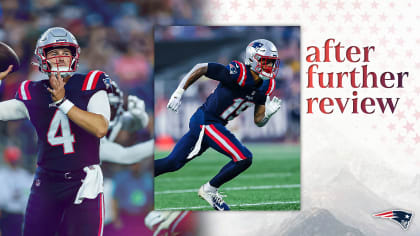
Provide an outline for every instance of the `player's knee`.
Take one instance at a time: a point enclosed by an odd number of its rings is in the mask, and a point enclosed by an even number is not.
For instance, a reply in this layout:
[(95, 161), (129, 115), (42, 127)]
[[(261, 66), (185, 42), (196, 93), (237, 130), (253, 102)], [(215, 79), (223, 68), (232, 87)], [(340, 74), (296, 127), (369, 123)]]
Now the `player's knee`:
[(245, 169), (247, 169), (252, 163), (252, 155), (251, 157), (244, 159), (238, 162), (236, 163), (240, 165)]

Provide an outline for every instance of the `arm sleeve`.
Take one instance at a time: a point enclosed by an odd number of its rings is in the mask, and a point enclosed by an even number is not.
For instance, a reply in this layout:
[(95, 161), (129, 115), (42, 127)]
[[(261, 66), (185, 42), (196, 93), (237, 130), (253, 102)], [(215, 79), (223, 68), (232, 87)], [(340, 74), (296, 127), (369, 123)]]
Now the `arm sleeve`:
[(103, 115), (105, 119), (109, 122), (110, 120), (110, 106), (108, 98), (108, 96), (105, 90), (100, 90), (93, 94), (90, 99), (87, 107), (87, 111), (92, 113), (99, 114)]
[(229, 81), (229, 70), (224, 65), (216, 63), (208, 63), (207, 73), (204, 75), (212, 79), (225, 83)]
[(129, 147), (124, 147), (119, 144), (106, 140), (106, 138), (101, 139), (100, 152), (100, 158), (102, 161), (106, 161), (121, 164), (133, 164), (153, 155), (154, 148), (154, 144), (153, 140), (146, 141)]
[(25, 105), (22, 101), (16, 99), (13, 99), (1, 102), (0, 103), (0, 120), (6, 121), (11, 120), (15, 120), (28, 118), (29, 120), (29, 113)]

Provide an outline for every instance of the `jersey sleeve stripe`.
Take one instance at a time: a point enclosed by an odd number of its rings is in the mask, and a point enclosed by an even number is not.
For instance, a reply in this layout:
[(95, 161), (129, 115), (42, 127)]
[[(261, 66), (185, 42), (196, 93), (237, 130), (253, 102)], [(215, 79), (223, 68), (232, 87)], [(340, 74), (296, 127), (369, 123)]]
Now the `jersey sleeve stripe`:
[(93, 71), (89, 72), (85, 78), (85, 80), (82, 89), (83, 91), (88, 90), (90, 90), (95, 89), (98, 79), (103, 72), (98, 70)]
[(275, 81), (274, 79), (270, 79), (269, 87), (265, 95), (271, 95), (274, 90), (275, 86)]
[(30, 83), (31, 82), (27, 80), (23, 82), (22, 82), (19, 89), (19, 98), (23, 100), (31, 100), (31, 97), (29, 92), (29, 88), (28, 88)]
[(246, 77), (246, 72), (244, 64), (240, 62), (236, 61), (233, 62), (235, 62), (239, 65), (240, 69), (240, 74), (237, 80), (237, 83), (241, 86), (243, 87), (245, 85)]

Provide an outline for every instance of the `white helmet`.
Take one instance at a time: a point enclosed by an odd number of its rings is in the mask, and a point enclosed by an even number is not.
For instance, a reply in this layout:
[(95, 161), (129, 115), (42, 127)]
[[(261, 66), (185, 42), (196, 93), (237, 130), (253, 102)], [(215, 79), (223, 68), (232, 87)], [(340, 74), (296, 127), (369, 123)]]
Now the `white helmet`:
[(274, 79), (278, 71), (280, 61), (278, 56), (278, 52), (276, 47), (271, 41), (264, 39), (258, 39), (253, 41), (247, 46), (245, 56), (245, 65), (248, 65), (254, 72), (258, 73), (259, 77), (264, 80), (269, 79)]
[[(34, 54), (38, 62), (39, 69), (40, 71), (48, 74), (59, 71), (63, 77), (73, 74), (78, 68), (79, 64), (80, 48), (75, 37), (67, 30), (63, 28), (59, 27), (53, 27), (44, 32), (38, 40), (36, 46)], [(68, 48), (71, 52), (70, 65), (67, 67), (61, 67), (52, 65), (47, 59), (47, 52), (55, 48), (59, 48), (61, 47)], [(61, 57), (70, 57), (68, 56), (57, 56), (49, 59)]]

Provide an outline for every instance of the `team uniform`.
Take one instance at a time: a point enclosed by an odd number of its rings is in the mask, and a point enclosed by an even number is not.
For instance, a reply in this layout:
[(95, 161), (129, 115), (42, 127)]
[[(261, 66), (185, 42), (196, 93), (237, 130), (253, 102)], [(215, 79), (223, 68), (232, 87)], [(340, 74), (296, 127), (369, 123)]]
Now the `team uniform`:
[(226, 66), (214, 63), (208, 63), (206, 76), (220, 82), (214, 92), (209, 96), (204, 104), (198, 108), (190, 120), (189, 126), (190, 130), (178, 142), (171, 153), (166, 158), (155, 160), (155, 176), (168, 172), (177, 170), (196, 157), (200, 155), (210, 147), (227, 156), (231, 159), (210, 182), (211, 186), (218, 187), (238, 175), (250, 166), (252, 162), (252, 154), (225, 126), (228, 122), (236, 117), (250, 106), (257, 105), (264, 105), (266, 100), (267, 95), (271, 95), (275, 87), (275, 79), (263, 80), (260, 85), (255, 84), (249, 67), (238, 61), (234, 61)]
[[(60, 231), (60, 235), (101, 235), (103, 226), (103, 193), (102, 173), (99, 166), (99, 139), (74, 123), (60, 110), (56, 107), (48, 105), (53, 103), (50, 92), (46, 89), (49, 85), (48, 79), (35, 82), (27, 81), (22, 82), (16, 95), (16, 99), (24, 103), (29, 115), (29, 119), (35, 128), (38, 136), (38, 144), (39, 148), (36, 173), (26, 211), (24, 223), (24, 235), (55, 235), (55, 232)], [(108, 77), (102, 71), (92, 71), (86, 75), (80, 74), (74, 74), (65, 85), (66, 97), (82, 110), (89, 111), (95, 110), (90, 102), (93, 97), (106, 95)]]

